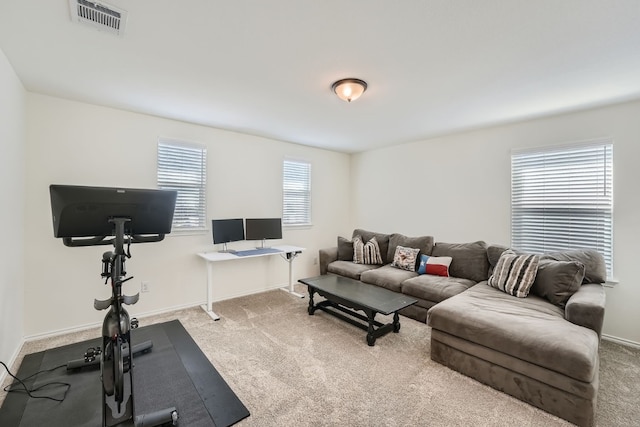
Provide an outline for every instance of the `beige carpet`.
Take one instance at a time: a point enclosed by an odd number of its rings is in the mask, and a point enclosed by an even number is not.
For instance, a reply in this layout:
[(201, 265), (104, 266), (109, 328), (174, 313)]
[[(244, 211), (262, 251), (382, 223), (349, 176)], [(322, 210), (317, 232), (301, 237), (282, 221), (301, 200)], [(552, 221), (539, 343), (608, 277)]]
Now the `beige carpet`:
[[(250, 411), (251, 416), (237, 425), (246, 426), (567, 426), (571, 424), (481, 384), (429, 360), (430, 329), (423, 324), (401, 316), (402, 327), (399, 334), (390, 334), (378, 339), (374, 347), (367, 346), (364, 331), (322, 312), (309, 316), (306, 309), (309, 300), (296, 298), (281, 291), (270, 292), (217, 303), (214, 310), (223, 318), (215, 323), (198, 307), (140, 320), (141, 326), (178, 318)], [(640, 351), (604, 341), (601, 347), (600, 390), (596, 420), (598, 426), (640, 426)], [(28, 343), (22, 349), (20, 359), (25, 354), (99, 336), (99, 329)]]

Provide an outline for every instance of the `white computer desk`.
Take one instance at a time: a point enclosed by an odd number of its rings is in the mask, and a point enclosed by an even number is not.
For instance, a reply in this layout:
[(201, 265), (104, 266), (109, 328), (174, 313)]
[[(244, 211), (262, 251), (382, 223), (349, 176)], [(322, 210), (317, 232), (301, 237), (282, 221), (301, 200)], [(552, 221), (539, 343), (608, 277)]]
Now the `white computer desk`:
[(280, 289), (303, 299), (303, 295), (294, 292), (293, 281), (293, 261), (305, 249), (300, 247), (287, 245), (271, 246), (281, 252), (266, 253), (246, 256), (237, 256), (232, 253), (214, 252), (203, 252), (196, 254), (207, 261), (207, 304), (200, 306), (215, 320), (219, 320), (219, 316), (214, 312), (212, 307), (213, 301), (213, 267), (216, 262), (231, 261), (252, 258), (279, 255), (289, 263), (289, 273), (288, 286)]

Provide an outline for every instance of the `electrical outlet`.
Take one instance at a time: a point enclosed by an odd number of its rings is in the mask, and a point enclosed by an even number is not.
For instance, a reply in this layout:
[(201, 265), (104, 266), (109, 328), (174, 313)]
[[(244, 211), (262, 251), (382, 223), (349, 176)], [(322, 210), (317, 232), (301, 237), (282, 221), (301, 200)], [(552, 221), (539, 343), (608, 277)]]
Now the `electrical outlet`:
[(150, 286), (149, 282), (147, 282), (143, 281), (142, 283), (141, 281), (141, 292), (145, 293), (150, 291)]

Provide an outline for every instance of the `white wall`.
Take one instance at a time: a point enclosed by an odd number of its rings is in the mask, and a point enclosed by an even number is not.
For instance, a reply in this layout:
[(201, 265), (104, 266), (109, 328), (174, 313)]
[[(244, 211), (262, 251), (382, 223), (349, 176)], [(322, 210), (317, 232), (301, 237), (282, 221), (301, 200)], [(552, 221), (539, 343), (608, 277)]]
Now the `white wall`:
[[(3, 52), (0, 49), (0, 196), (2, 200), (2, 209), (0, 209), (0, 224), (3, 229), (0, 245), (0, 360), (9, 364), (17, 353), (23, 337), (24, 297), (23, 277), (24, 267), (24, 223), (23, 219), (25, 202), (24, 191), (24, 177), (25, 101), (25, 91)], [(5, 375), (0, 372), (0, 379)]]
[[(282, 216), (282, 161), (286, 156), (308, 160), (312, 163), (312, 228), (285, 230), (282, 242), (308, 248), (294, 263), (295, 279), (318, 274), (318, 266), (313, 263), (320, 247), (335, 245), (336, 235), (348, 232), (348, 219), (350, 160), (348, 155), (165, 119), (69, 101), (37, 94), (27, 96), (26, 245), (25, 294), (26, 300), (25, 335), (32, 336), (101, 322), (104, 313), (93, 310), (93, 298), (108, 298), (109, 290), (100, 279), (101, 255), (108, 247), (69, 248), (53, 237), (48, 185), (55, 184), (156, 188), (156, 145), (159, 136), (205, 144), (208, 150), (208, 218)], [(133, 258), (127, 262), (127, 272), (136, 278), (124, 285), (125, 294), (138, 292), (141, 281), (149, 281), (151, 292), (141, 294), (140, 302), (128, 310), (132, 316), (203, 303), (206, 299), (206, 264), (195, 253), (214, 250), (210, 230), (205, 234), (168, 236), (163, 242), (131, 246)], [(277, 256), (216, 264), (214, 301), (264, 290), (287, 283), (288, 264)], [(233, 243), (235, 248), (249, 247), (251, 242)]]
[(631, 102), (609, 107), (452, 135), (363, 153), (352, 157), (352, 205), (353, 225), (383, 232), (400, 232), (409, 235), (433, 235), (437, 241), (458, 242), (477, 240), (508, 245), (510, 241), (510, 155), (512, 149), (559, 144), (611, 136), (614, 141), (614, 272), (620, 283), (607, 290), (607, 299), (604, 334), (640, 344), (640, 283), (637, 270), (638, 246), (640, 239), (640, 193), (637, 187), (640, 182), (640, 102)]

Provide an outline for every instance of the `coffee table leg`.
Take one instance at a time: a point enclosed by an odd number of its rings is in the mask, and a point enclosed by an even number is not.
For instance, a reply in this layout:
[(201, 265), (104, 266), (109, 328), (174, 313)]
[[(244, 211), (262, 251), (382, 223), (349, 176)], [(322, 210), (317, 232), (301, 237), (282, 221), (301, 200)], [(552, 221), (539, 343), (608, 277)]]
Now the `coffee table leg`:
[(368, 320), (368, 331), (366, 339), (369, 346), (373, 346), (375, 345), (376, 337), (374, 334), (375, 331), (374, 326), (374, 320), (376, 312), (367, 310), (366, 312)]
[(395, 312), (393, 318), (393, 331), (394, 333), (398, 333), (400, 329), (401, 325), (399, 321), (399, 316), (398, 312)]
[(315, 309), (313, 298), (313, 294), (314, 296), (315, 289), (308, 285), (309, 299), (308, 314), (310, 315), (314, 315)]

